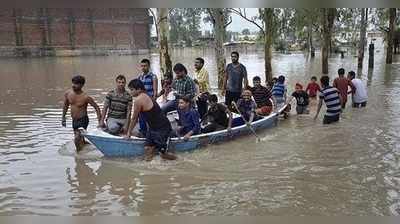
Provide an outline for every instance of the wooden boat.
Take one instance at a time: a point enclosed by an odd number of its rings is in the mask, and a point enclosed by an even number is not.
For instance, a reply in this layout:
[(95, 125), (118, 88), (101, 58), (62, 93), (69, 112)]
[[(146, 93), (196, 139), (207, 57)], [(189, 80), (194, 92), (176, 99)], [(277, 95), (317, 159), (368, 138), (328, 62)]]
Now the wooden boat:
[[(144, 155), (144, 147), (145, 139), (132, 136), (132, 139), (123, 139), (122, 137), (109, 134), (101, 130), (97, 129), (92, 131), (87, 132), (82, 130), (83, 136), (107, 157), (136, 157)], [(194, 150), (208, 145), (231, 140), (238, 136), (251, 134), (250, 130), (244, 123), (240, 116), (233, 119), (233, 126), (230, 132), (226, 130), (222, 130), (209, 133), (192, 136), (189, 140), (186, 141), (182, 138), (170, 138), (168, 149), (171, 152), (185, 152)], [(256, 131), (270, 128), (277, 125), (279, 114), (285, 109), (287, 105), (282, 105), (276, 112), (272, 112), (270, 115), (255, 121), (251, 124), (252, 128)]]

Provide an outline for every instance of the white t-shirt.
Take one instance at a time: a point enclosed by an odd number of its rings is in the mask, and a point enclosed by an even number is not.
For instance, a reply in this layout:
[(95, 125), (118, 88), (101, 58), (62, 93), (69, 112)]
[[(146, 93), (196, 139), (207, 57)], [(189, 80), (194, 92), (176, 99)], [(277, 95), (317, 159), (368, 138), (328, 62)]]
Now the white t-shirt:
[(366, 102), (368, 98), (367, 93), (366, 85), (361, 79), (355, 78), (352, 80), (352, 84), (355, 86), (356, 90), (352, 97), (353, 103), (359, 103)]

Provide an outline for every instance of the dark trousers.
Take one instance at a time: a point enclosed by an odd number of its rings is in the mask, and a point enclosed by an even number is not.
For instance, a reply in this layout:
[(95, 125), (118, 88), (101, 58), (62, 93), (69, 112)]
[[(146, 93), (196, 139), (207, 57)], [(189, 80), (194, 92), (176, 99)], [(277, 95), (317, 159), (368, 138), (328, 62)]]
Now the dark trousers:
[(340, 117), (338, 113), (337, 115), (331, 116), (327, 116), (325, 115), (323, 120), (323, 124), (329, 124), (339, 121), (339, 117)]
[(231, 106), (232, 102), (238, 103), (236, 102), (240, 99), (241, 95), (241, 92), (234, 92), (226, 91), (225, 98), (225, 102), (226, 106), (229, 106), (227, 107), (232, 108)]
[(197, 109), (199, 113), (200, 117), (201, 120), (207, 112), (208, 108), (207, 98), (206, 100), (205, 97), (201, 97), (201, 95), (196, 102), (197, 106)]

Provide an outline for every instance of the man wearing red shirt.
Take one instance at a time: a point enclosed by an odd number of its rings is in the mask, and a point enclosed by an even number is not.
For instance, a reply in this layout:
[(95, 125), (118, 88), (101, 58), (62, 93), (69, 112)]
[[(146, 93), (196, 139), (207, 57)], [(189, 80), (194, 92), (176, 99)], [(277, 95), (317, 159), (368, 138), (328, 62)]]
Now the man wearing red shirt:
[(348, 86), (352, 87), (351, 88), (351, 93), (354, 93), (355, 89), (355, 88), (351, 81), (344, 76), (345, 72), (344, 68), (340, 68), (339, 70), (338, 68), (338, 73), (339, 77), (335, 78), (334, 82), (333, 83), (333, 87), (337, 88), (340, 94), (342, 99), (341, 108), (344, 109), (346, 105), (347, 101), (348, 90)]

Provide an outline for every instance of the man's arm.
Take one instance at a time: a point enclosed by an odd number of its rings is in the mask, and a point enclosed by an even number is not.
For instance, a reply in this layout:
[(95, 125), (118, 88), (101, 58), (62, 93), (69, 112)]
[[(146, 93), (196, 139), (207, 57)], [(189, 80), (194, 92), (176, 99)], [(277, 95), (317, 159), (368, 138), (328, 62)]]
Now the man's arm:
[(157, 99), (158, 89), (158, 79), (156, 75), (154, 75), (153, 78), (153, 95), (154, 93), (153, 99), (155, 100)]
[(227, 107), (225, 112), (228, 113), (229, 120), (228, 121), (228, 127), (227, 128), (229, 132), (232, 126), (233, 116), (231, 111), (230, 111)]
[(186, 97), (190, 97), (188, 98), (192, 99), (194, 98), (196, 94), (196, 90), (195, 83), (193, 81), (193, 80), (187, 83), (186, 84)]
[(228, 78), (228, 74), (226, 70), (224, 72), (223, 84), (222, 89), (222, 95), (225, 95), (227, 83)]
[(130, 120), (128, 129), (126, 135), (124, 137), (129, 139), (131, 137), (131, 133), (136, 124), (138, 120), (139, 114), (142, 108), (142, 104), (141, 99), (136, 99), (133, 106), (134, 108), (133, 113)]
[(123, 127), (123, 130), (125, 133), (128, 129), (130, 122), (131, 113), (132, 107), (132, 99), (131, 99), (128, 104), (127, 110), (127, 114), (125, 123)]
[(68, 110), (70, 104), (67, 96), (68, 94), (69, 93), (65, 93), (64, 96), (63, 112), (62, 115), (62, 126), (65, 127), (66, 127), (66, 114)]
[(245, 90), (248, 86), (248, 82), (247, 71), (245, 66), (243, 66), (244, 72), (243, 70), (244, 75), (243, 73), (244, 78), (243, 82), (244, 80), (244, 88)]
[(101, 119), (102, 117), (99, 106), (98, 105), (93, 99), (92, 97), (88, 96), (88, 103), (95, 109), (97, 116), (99, 124), (100, 124)]
[(322, 100), (320, 97), (319, 102), (319, 103), (317, 107), (317, 111), (315, 115), (314, 120), (316, 120), (320, 112), (322, 105), (323, 98)]
[(352, 81), (347, 82), (350, 84), (348, 84), (351, 88), (351, 93), (354, 94), (356, 90), (356, 88), (353, 84)]
[(110, 101), (109, 95), (107, 95), (105, 100), (104, 102), (103, 109), (101, 115), (100, 126), (103, 127), (106, 125), (104, 123), (106, 115), (108, 111), (110, 103), (111, 99)]

